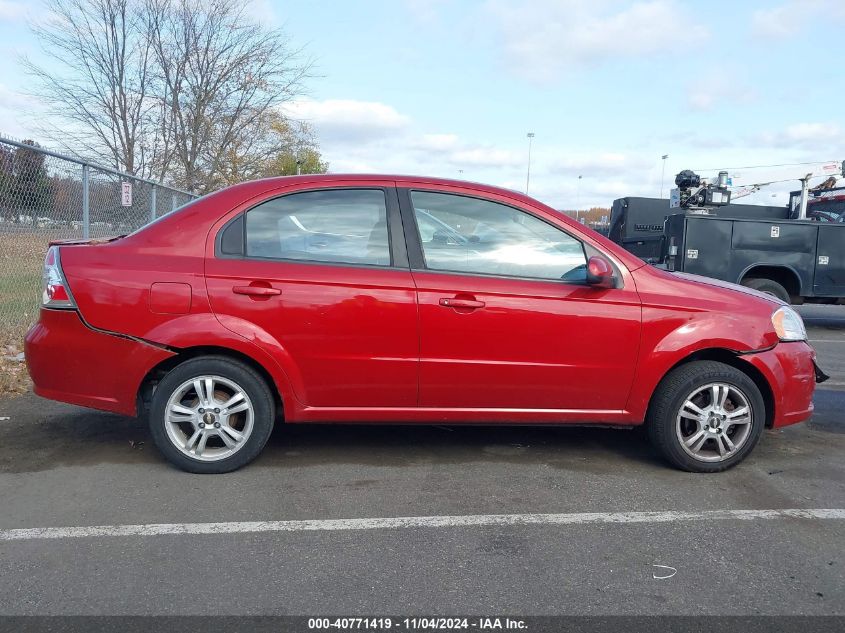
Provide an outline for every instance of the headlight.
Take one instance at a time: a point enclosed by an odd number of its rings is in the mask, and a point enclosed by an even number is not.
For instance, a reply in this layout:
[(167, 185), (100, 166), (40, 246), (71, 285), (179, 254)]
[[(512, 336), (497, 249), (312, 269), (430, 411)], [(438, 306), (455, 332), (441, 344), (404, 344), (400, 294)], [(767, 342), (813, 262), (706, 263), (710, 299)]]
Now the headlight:
[(803, 321), (799, 314), (789, 307), (784, 306), (779, 308), (773, 313), (771, 318), (772, 324), (781, 341), (799, 341), (806, 340), (807, 336)]

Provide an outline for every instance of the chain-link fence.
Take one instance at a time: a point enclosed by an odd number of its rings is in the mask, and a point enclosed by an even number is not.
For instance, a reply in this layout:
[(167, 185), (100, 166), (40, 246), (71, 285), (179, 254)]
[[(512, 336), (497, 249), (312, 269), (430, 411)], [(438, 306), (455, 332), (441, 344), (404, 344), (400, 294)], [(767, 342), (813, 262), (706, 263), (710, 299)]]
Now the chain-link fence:
[(0, 339), (15, 339), (36, 319), (40, 296), (41, 275), (48, 242), (56, 239), (93, 238), (128, 233), (188, 202), (195, 197), (189, 193), (13, 140), (0, 137)]

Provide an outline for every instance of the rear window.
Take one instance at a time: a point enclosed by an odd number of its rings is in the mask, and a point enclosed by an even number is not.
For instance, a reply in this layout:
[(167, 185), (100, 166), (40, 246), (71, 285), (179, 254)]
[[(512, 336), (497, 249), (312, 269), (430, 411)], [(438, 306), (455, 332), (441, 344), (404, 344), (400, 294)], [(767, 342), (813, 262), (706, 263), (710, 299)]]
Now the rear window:
[(355, 189), (314, 191), (292, 194), (267, 201), (250, 210), (246, 215), (246, 255), (250, 257), (391, 266), (385, 194), (383, 190)]

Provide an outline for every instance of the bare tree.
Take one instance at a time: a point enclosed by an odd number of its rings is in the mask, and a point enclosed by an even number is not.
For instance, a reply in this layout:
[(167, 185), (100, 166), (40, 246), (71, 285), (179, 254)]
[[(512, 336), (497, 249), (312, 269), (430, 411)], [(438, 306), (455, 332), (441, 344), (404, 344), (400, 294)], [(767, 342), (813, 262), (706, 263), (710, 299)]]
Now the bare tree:
[(37, 81), (33, 92), (47, 107), (52, 120), (62, 124), (62, 134), (54, 134), (48, 129), (43, 132), (70, 151), (106, 161), (131, 174), (148, 175), (155, 162), (158, 147), (155, 99), (150, 93), (151, 57), (144, 28), (145, 23), (132, 0), (47, 0), (48, 18), (32, 27), (50, 60), (49, 65), (42, 66), (24, 58), (24, 65)]
[(265, 28), (248, 17), (243, 0), (46, 0), (50, 17), (33, 27), (51, 61), (47, 66), (24, 60), (27, 69), (36, 79), (35, 95), (48, 105), (50, 120), (60, 123), (65, 130), (49, 135), (68, 151), (107, 162), (126, 172), (170, 182), (201, 194), (237, 178), (261, 173), (260, 166), (284, 147), (269, 123), (278, 115), (278, 105), (301, 94), (311, 66), (280, 31)]
[(231, 179), (232, 174), (222, 174), (227, 166), (231, 167), (233, 155), (248, 166), (260, 163), (273, 148), (268, 148), (267, 121), (278, 105), (301, 94), (311, 66), (309, 61), (302, 59), (301, 51), (292, 49), (285, 35), (277, 30), (268, 30), (247, 18), (244, 3), (236, 0), (146, 0), (151, 46), (162, 86), (163, 123), (162, 136), (168, 149), (167, 161), (161, 166), (177, 176), (180, 185), (193, 192), (205, 192)]

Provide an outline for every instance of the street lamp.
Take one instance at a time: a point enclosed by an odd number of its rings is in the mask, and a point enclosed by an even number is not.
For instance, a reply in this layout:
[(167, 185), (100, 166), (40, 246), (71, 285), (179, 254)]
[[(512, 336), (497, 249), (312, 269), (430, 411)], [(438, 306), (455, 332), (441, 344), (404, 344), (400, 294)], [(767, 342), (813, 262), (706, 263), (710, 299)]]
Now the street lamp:
[(535, 135), (532, 131), (527, 133), (528, 143), (528, 159), (526, 181), (526, 187), (525, 192), (527, 196), (529, 190), (530, 176), (531, 156), (532, 142)]
[(660, 197), (662, 200), (663, 194), (664, 180), (666, 160), (670, 155), (666, 154), (662, 156), (661, 184), (660, 191)]
[(577, 186), (576, 209), (576, 221), (579, 221), (580, 207), (580, 191), (581, 181), (583, 177), (582, 174), (578, 176)]

